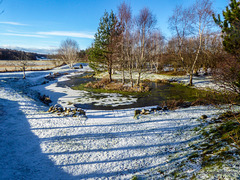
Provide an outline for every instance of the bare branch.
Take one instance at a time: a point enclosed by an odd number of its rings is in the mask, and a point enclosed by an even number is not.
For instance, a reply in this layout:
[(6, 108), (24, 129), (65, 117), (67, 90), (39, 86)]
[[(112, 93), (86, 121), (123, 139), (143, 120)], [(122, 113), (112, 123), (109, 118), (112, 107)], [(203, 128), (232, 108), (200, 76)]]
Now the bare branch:
[(73, 63), (77, 61), (78, 59), (78, 54), (79, 48), (78, 43), (74, 40), (67, 38), (69, 39), (67, 39), (61, 43), (60, 48), (59, 47), (58, 52), (62, 60), (69, 65), (70, 68), (73, 68)]

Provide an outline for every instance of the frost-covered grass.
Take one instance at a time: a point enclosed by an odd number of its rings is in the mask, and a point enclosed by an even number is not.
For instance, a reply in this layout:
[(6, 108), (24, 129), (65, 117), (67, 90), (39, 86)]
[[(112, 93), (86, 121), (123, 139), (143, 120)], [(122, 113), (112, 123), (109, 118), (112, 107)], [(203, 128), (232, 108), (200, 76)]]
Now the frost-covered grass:
[[(25, 93), (34, 98), (35, 90), (50, 96), (54, 103), (60, 103), (64, 106), (72, 107), (72, 104), (66, 102), (72, 102), (86, 96), (85, 92), (75, 91), (70, 88), (56, 86), (56, 82), (66, 80), (66, 76), (61, 77), (55, 81), (40, 85), (44, 80), (44, 76), (52, 72), (65, 72), (70, 70), (59, 68), (51, 71), (28, 73), (26, 81), (18, 78), (22, 76), (18, 73), (0, 74), (0, 113), (1, 117), (0, 122), (0, 170), (1, 178), (6, 179), (130, 179), (134, 177), (146, 179), (173, 179), (184, 175), (184, 179), (189, 179), (193, 174), (193, 172), (198, 172), (202, 169), (200, 164), (194, 164), (187, 160), (193, 151), (190, 146), (195, 142), (199, 141), (201, 136), (192, 129), (206, 125), (198, 120), (203, 114), (207, 115), (208, 120), (222, 111), (212, 106), (198, 106), (172, 111), (166, 111), (139, 117), (138, 119), (133, 118), (135, 109), (115, 110), (102, 111), (98, 110), (86, 110), (87, 120), (79, 118), (59, 116), (55, 114), (46, 113), (48, 107), (37, 101), (26, 96)], [(76, 75), (85, 71), (89, 68), (85, 66), (83, 70), (78, 70), (70, 71), (71, 75)], [(205, 179), (204, 173), (200, 173), (198, 178)], [(184, 173), (180, 172), (182, 163)], [(114, 100), (114, 97), (110, 97), (107, 101)], [(30, 89), (34, 84), (36, 87)], [(144, 107), (147, 109), (152, 107)]]
[[(148, 80), (153, 81), (162, 80), (166, 80), (175, 81), (182, 84), (189, 84), (189, 75), (173, 76), (161, 74), (158, 74), (150, 72), (143, 72), (141, 76), (141, 80)], [(195, 76), (194, 75), (193, 80), (194, 87), (198, 88), (209, 89), (218, 90), (222, 90), (215, 82), (214, 84), (213, 78), (210, 76)], [(121, 72), (117, 71), (115, 71), (115, 72), (112, 76), (113, 79), (121, 79), (122, 77)], [(98, 74), (97, 73), (96, 78), (99, 78), (108, 77), (108, 76), (107, 72), (103, 72), (103, 73)], [(135, 72), (134, 71), (132, 76), (135, 81), (138, 77), (138, 74)], [(126, 79), (129, 79), (129, 73), (127, 72), (125, 72)]]

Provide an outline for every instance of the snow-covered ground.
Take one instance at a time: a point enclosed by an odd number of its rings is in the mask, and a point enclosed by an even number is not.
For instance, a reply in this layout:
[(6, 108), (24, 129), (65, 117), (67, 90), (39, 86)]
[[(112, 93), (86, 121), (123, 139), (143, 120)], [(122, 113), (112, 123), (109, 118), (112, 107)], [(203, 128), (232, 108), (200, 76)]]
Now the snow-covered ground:
[[(143, 80), (149, 80), (154, 81), (159, 79), (162, 80), (166, 80), (175, 81), (182, 84), (189, 84), (189, 75), (179, 76), (173, 76), (157, 74), (149, 72), (144, 72), (146, 73), (142, 73), (141, 78)], [(203, 76), (201, 75), (197, 77), (195, 76), (193, 77), (193, 81), (194, 87), (206, 89), (206, 88), (211, 89), (218, 90), (222, 90), (222, 88), (221, 88), (216, 84), (211, 76)], [(116, 71), (112, 76), (113, 79), (121, 79), (122, 77), (122, 76), (121, 72)], [(104, 77), (108, 77), (107, 71), (99, 74), (96, 76), (100, 78)], [(138, 73), (134, 72), (132, 75), (133, 80), (138, 78)], [(129, 77), (129, 73), (125, 72), (125, 76), (128, 77)]]
[[(62, 68), (58, 68), (50, 71), (40, 72), (28, 72), (26, 80), (19, 79), (22, 73), (0, 73), (0, 80), (0, 175), (0, 179), (130, 179), (135, 176), (152, 179), (164, 179), (167, 174), (176, 167), (170, 165), (169, 155), (173, 155), (187, 149), (188, 143), (197, 138), (191, 129), (199, 125), (201, 122), (197, 120), (204, 114), (211, 118), (221, 111), (211, 106), (197, 106), (173, 111), (161, 112), (145, 116), (142, 116), (137, 119), (133, 118), (134, 114), (134, 109), (104, 111), (94, 110), (86, 110), (88, 120), (78, 117), (68, 117), (60, 116), (46, 112), (48, 108), (38, 101), (31, 98), (36, 90), (43, 94), (50, 95), (54, 103), (61, 103), (65, 106), (70, 97), (73, 100), (79, 97), (79, 92), (64, 87), (60, 88), (56, 87), (56, 81), (41, 85), (45, 76), (51, 72), (65, 72), (70, 70)], [(75, 75), (90, 69), (86, 65), (84, 69), (73, 70), (70, 75)], [(68, 76), (62, 76), (58, 80), (63, 81)], [(185, 157), (176, 158), (176, 162)], [(34, 84), (37, 85), (33, 89), (29, 90)], [(23, 92), (27, 93), (30, 96), (26, 96)], [(161, 174), (159, 169), (162, 169)]]

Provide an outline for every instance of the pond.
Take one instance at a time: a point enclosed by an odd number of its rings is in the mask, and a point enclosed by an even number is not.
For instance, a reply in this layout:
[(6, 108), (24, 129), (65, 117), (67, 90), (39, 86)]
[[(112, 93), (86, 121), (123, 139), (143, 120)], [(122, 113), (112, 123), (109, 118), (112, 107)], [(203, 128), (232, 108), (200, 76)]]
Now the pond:
[[(137, 100), (130, 102), (132, 103), (126, 103), (122, 102), (117, 105), (105, 105), (97, 104), (96, 102), (80, 103), (75, 103), (74, 105), (75, 107), (79, 107), (85, 109), (106, 110), (119, 109), (134, 108), (148, 106), (153, 106), (158, 105), (162, 103), (167, 100), (179, 100), (192, 101), (196, 100), (199, 96), (203, 96), (202, 92), (193, 88), (188, 87), (178, 84), (148, 82), (147, 83), (150, 88), (151, 88), (150, 92), (145, 94), (146, 95), (139, 95), (137, 94), (133, 96), (127, 95), (120, 95), (119, 99), (124, 97), (128, 99), (130, 98), (134, 98)], [(85, 78), (86, 75), (90, 75), (92, 74), (87, 72), (83, 74), (78, 76), (71, 77), (71, 79), (67, 81), (61, 82), (60, 82), (56, 85), (62, 87), (66, 86), (71, 87), (75, 86), (75, 87), (86, 83), (91, 81), (95, 81), (96, 79), (92, 77)], [(109, 96), (114, 96), (113, 93), (97, 93), (91, 92), (90, 91), (89, 96), (93, 97), (97, 97), (97, 98), (102, 100), (103, 101)]]

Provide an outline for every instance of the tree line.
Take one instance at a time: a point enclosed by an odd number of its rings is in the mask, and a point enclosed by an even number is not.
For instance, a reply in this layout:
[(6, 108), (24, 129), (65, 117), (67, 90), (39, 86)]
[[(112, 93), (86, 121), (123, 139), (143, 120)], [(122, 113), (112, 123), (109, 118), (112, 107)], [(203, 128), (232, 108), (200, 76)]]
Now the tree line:
[(46, 55), (35, 53), (27, 52), (15, 50), (10, 49), (6, 49), (0, 48), (0, 60), (28, 60), (26, 59), (31, 60), (37, 60), (37, 58), (44, 57), (46, 58), (48, 56)]
[[(197, 0), (190, 7), (176, 6), (168, 20), (169, 28), (173, 35), (167, 39), (160, 30), (156, 27), (157, 21), (156, 17), (149, 8), (145, 7), (141, 9), (137, 15), (133, 16), (132, 11), (130, 6), (124, 2), (119, 5), (116, 13), (105, 11), (103, 16), (100, 19), (99, 25), (92, 46), (84, 52), (84, 57), (87, 57), (90, 67), (97, 71), (107, 71), (109, 82), (112, 82), (112, 75), (115, 70), (121, 71), (123, 85), (128, 78), (132, 87), (140, 84), (141, 76), (144, 71), (160, 73), (167, 67), (177, 72), (183, 72), (189, 75), (189, 85), (193, 85), (193, 75), (197, 75), (201, 69), (206, 74), (211, 72), (217, 80), (232, 87), (230, 89), (236, 92), (239, 91), (240, 83), (239, 57), (240, 51), (240, 2), (235, 0), (231, 0), (229, 5), (223, 13), (223, 21), (213, 10), (213, 5), (211, 0)], [(63, 52), (65, 45), (63, 41), (58, 53), (67, 59), (66, 54), (70, 56), (71, 52), (74, 48), (79, 53), (76, 43), (69, 52)], [(133, 77), (133, 74), (137, 74), (136, 82)], [(75, 59), (75, 57), (67, 57), (71, 59)]]
[[(202, 67), (207, 73), (207, 69), (214, 67), (218, 60), (217, 56), (221, 56), (222, 51), (221, 38), (220, 33), (215, 30), (214, 25), (214, 21), (212, 17), (213, 11), (212, 2), (208, 0), (201, 0), (195, 2), (191, 7), (185, 8), (178, 6), (173, 10), (173, 14), (169, 19), (169, 28), (171, 29), (173, 36), (167, 40), (156, 26), (157, 20), (155, 15), (151, 12), (149, 8), (145, 7), (141, 9), (138, 15), (133, 17), (130, 5), (123, 2), (118, 8), (117, 13), (111, 12), (105, 12), (100, 21), (94, 42), (89, 50), (89, 56), (90, 66), (97, 70), (108, 70), (109, 81), (113, 80), (111, 76), (113, 69), (122, 71), (122, 82), (125, 83), (127, 73), (132, 86), (134, 84), (139, 85), (143, 71), (149, 71), (157, 73), (162, 72), (165, 66), (170, 66), (176, 71), (183, 71), (189, 74), (189, 84), (192, 85), (192, 78)], [(137, 81), (133, 82), (132, 72), (137, 72)]]

